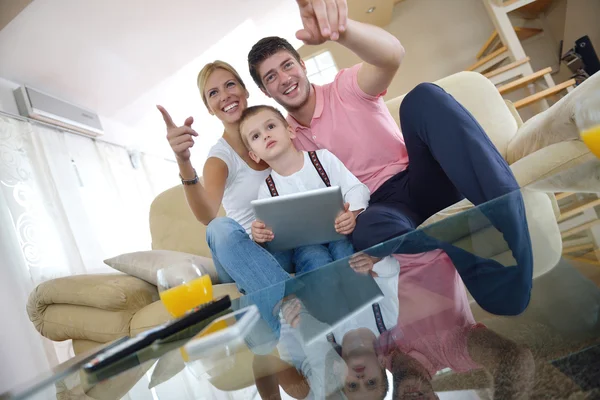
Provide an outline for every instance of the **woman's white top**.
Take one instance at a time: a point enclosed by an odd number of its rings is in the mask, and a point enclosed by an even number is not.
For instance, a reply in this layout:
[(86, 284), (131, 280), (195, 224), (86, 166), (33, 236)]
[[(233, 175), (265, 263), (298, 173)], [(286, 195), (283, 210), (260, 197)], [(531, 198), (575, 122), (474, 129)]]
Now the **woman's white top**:
[(251, 201), (258, 199), (258, 192), (260, 185), (264, 183), (266, 179), (271, 172), (270, 168), (263, 171), (257, 171), (249, 167), (248, 165), (222, 137), (217, 142), (209, 151), (208, 158), (214, 157), (222, 160), (228, 166), (228, 171), (222, 203), (228, 217), (236, 221), (250, 234), (251, 228), (251, 224), (255, 218)]

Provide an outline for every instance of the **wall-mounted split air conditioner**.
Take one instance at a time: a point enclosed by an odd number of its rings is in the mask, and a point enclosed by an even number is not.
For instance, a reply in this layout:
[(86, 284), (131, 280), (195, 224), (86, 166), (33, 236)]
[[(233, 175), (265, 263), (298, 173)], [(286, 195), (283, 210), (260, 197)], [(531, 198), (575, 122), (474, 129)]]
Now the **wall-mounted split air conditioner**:
[(14, 93), (20, 115), (79, 132), (87, 136), (96, 137), (103, 134), (102, 126), (98, 115), (92, 111), (79, 107), (27, 86), (22, 86), (14, 90)]

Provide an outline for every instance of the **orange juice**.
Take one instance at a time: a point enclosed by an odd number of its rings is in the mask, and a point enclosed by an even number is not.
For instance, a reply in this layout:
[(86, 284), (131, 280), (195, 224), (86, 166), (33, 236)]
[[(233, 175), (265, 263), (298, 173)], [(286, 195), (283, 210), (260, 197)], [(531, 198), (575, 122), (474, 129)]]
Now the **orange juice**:
[(581, 134), (581, 138), (593, 154), (600, 158), (600, 124), (598, 124), (589, 129), (584, 130)]
[(213, 323), (211, 323), (211, 326), (200, 334), (198, 337), (203, 337), (213, 333), (227, 328), (228, 326), (227, 321), (224, 320)]
[(160, 297), (165, 307), (172, 316), (177, 317), (183, 316), (185, 312), (197, 306), (210, 301), (213, 299), (213, 290), (211, 281), (209, 275), (203, 275), (189, 282), (164, 291), (160, 292)]
[[(203, 337), (213, 333), (227, 328), (228, 326), (227, 321), (223, 320), (215, 323), (211, 322), (209, 327), (204, 331), (200, 333), (197, 337)], [(184, 347), (180, 347), (180, 352), (184, 361), (185, 362), (189, 362), (189, 356), (186, 351)]]

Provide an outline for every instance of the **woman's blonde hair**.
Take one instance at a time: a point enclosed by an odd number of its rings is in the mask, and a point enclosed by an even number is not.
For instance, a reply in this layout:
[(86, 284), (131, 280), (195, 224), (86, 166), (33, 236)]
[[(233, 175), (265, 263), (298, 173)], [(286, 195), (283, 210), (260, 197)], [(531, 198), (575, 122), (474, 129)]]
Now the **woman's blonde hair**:
[(213, 62), (206, 64), (199, 73), (197, 79), (197, 85), (200, 91), (201, 96), (204, 103), (206, 107), (210, 110), (204, 89), (207, 81), (211, 74), (217, 69), (222, 69), (231, 73), (243, 88), (247, 92), (246, 86), (237, 71), (229, 64), (221, 60), (217, 60)]

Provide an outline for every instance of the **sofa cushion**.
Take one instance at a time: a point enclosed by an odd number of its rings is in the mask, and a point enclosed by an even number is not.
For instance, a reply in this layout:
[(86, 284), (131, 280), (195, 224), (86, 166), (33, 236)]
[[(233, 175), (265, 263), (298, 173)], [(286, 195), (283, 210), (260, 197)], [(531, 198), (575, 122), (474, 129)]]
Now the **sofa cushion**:
[(30, 294), (26, 308), (30, 319), (38, 331), (44, 336), (52, 340), (83, 339), (104, 343), (128, 334), (130, 321), (133, 313), (158, 299), (156, 287), (140, 279), (122, 274), (98, 274), (96, 275), (81, 275), (55, 279), (41, 284)]
[(157, 286), (157, 273), (160, 269), (177, 264), (193, 263), (198, 267), (203, 274), (209, 274), (213, 283), (218, 283), (218, 277), (212, 259), (205, 257), (192, 254), (166, 250), (154, 250), (150, 251), (143, 251), (123, 254), (103, 261), (111, 267), (119, 271), (138, 278)]
[(72, 341), (73, 351), (76, 356), (81, 354), (93, 352), (97, 348), (106, 344), (84, 339), (74, 339)]
[(160, 300), (159, 300), (138, 311), (131, 320), (130, 326), (128, 334), (134, 336), (142, 332), (166, 322), (172, 318)]
[[(131, 320), (130, 331), (131, 336), (134, 336), (148, 329), (152, 328), (169, 320), (171, 317), (160, 300), (148, 305), (136, 313)], [(219, 284), (213, 286), (213, 295), (215, 298), (226, 295), (230, 295), (231, 301), (241, 296), (235, 284)]]
[(574, 119), (578, 107), (585, 107), (585, 100), (594, 94), (600, 92), (600, 74), (594, 74), (580, 85), (545, 111), (531, 118), (519, 129), (517, 134), (510, 142), (508, 147), (507, 160), (511, 164), (538, 150), (557, 143), (574, 140), (579, 140), (579, 132)]
[(55, 279), (41, 283), (30, 295), (28, 300), (27, 309), (31, 318), (32, 314), (39, 313), (47, 306), (57, 304), (67, 304), (92, 307), (112, 311), (126, 310), (135, 311), (158, 299), (156, 287), (135, 277), (116, 273), (114, 274), (100, 274), (78, 275)]
[[(502, 156), (506, 158), (508, 144), (517, 132), (518, 124), (504, 100), (490, 80), (475, 72), (461, 72), (434, 82), (450, 94), (464, 107), (470, 112), (483, 128)], [(404, 96), (400, 96), (385, 103), (398, 125), (399, 123), (399, 108)]]
[[(206, 257), (212, 257), (206, 241), (206, 226), (197, 220), (193, 214), (186, 200), (184, 190), (182, 185), (178, 185), (165, 191), (157, 196), (151, 204), (150, 213), (150, 228), (152, 239), (152, 248), (156, 250), (160, 249), (177, 251), (194, 254)], [(218, 212), (218, 216), (225, 216), (222, 206)]]
[(35, 325), (36, 329), (45, 337), (52, 340), (57, 341), (82, 339), (100, 343), (105, 343), (129, 335), (129, 328), (133, 313), (129, 311), (110, 311), (102, 309), (66, 304), (55, 304), (46, 308), (45, 312), (37, 319), (32, 321)]
[(589, 162), (597, 159), (582, 141), (576, 140), (571, 140), (552, 144), (520, 159), (510, 166), (520, 186), (548, 192), (559, 192), (566, 191), (581, 192), (600, 191), (600, 183), (597, 177), (596, 167), (593, 163), (589, 169), (582, 169)]

